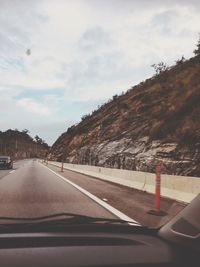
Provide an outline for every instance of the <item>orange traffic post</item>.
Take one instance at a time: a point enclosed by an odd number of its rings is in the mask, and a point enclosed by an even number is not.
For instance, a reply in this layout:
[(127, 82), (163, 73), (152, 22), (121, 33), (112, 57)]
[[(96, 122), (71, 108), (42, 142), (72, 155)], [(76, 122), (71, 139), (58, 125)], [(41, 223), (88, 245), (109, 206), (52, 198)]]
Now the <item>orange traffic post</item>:
[(156, 169), (155, 186), (154, 204), (154, 209), (147, 212), (148, 213), (152, 215), (161, 216), (165, 216), (167, 213), (163, 211), (160, 210), (160, 202), (161, 186), (161, 165), (159, 164), (157, 164)]

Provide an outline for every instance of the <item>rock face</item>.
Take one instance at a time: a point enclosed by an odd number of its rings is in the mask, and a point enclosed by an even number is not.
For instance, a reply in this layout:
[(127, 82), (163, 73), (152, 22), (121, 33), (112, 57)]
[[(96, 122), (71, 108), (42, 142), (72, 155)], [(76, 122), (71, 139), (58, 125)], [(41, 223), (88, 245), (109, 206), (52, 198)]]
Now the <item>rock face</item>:
[(124, 94), (120, 96), (116, 96), (89, 115), (85, 116), (79, 124), (71, 127), (59, 137), (52, 147), (50, 156), (55, 160), (63, 160), (67, 162), (79, 164), (87, 164), (108, 167), (142, 171), (154, 172), (156, 163), (161, 163), (163, 172), (169, 174), (200, 176), (200, 57), (196, 56), (165, 71), (143, 82), (129, 90)]

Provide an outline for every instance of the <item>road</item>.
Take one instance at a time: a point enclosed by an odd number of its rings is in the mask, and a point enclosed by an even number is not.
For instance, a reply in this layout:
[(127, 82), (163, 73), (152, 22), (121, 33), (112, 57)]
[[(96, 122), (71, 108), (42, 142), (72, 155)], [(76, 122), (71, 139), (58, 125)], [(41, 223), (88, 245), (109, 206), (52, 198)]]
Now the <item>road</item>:
[(33, 217), (42, 216), (62, 212), (67, 212), (92, 216), (111, 218), (115, 218), (117, 217), (97, 203), (64, 180), (37, 161), (31, 160), (24, 160), (14, 163), (14, 170), (0, 170), (0, 217), (6, 216), (13, 217)]
[(154, 208), (154, 195), (146, 192), (142, 192), (138, 190), (107, 181), (76, 172), (65, 169), (64, 168), (64, 172), (61, 172), (61, 168), (48, 164), (49, 168), (63, 176), (80, 187), (85, 189), (102, 200), (119, 210), (130, 217), (144, 225), (152, 227), (158, 227), (162, 225), (168, 221), (172, 218), (185, 207), (185, 204), (178, 202), (174, 200), (165, 198), (161, 198), (161, 209), (167, 213), (165, 217), (151, 215), (147, 212)]
[[(183, 209), (184, 205), (175, 201), (163, 198), (161, 201), (161, 208), (168, 213), (164, 218), (157, 216), (149, 215), (148, 211), (153, 208), (154, 202), (154, 195), (141, 192), (137, 190), (112, 183), (67, 170), (61, 173), (60, 168), (50, 165), (46, 166), (37, 161), (31, 160), (22, 160), (14, 163), (14, 170), (0, 170), (0, 217), (34, 217), (43, 216), (56, 213), (67, 212), (92, 216), (108, 218), (114, 218), (118, 217), (124, 219), (130, 220), (132, 218), (141, 223), (148, 226), (157, 227), (169, 220), (178, 212)], [(76, 189), (77, 185), (82, 189)], [(79, 191), (86, 190), (86, 192)]]

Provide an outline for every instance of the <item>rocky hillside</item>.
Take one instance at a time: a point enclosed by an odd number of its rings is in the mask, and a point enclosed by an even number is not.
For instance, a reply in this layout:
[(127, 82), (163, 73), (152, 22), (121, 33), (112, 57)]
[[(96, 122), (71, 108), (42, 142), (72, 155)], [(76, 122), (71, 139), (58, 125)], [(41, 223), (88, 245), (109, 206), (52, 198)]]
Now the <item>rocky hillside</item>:
[(200, 176), (200, 55), (186, 61), (182, 60), (178, 61), (176, 65), (160, 72), (151, 78), (132, 88), (122, 95), (116, 96), (91, 114), (83, 117), (81, 122), (77, 125), (71, 127), (59, 137), (52, 147), (51, 154), (52, 159), (61, 160), (63, 157), (66, 162), (82, 164), (86, 164), (117, 168), (154, 172), (155, 166), (159, 161), (163, 164), (163, 173), (183, 175)]
[(35, 157), (43, 158), (47, 155), (49, 148), (47, 144), (40, 138), (37, 135), (37, 140), (33, 140), (33, 138), (29, 135), (27, 130), (25, 130), (21, 132), (17, 130), (12, 130), (10, 129), (4, 132), (0, 132), (0, 155), (6, 155), (10, 156), (14, 159), (30, 158)]

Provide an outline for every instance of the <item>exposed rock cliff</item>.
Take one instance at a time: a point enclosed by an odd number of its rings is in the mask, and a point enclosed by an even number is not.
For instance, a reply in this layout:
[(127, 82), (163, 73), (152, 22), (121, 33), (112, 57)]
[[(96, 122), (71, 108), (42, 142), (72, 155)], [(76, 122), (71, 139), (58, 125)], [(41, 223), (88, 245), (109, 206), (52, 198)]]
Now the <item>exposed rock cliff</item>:
[(52, 147), (51, 154), (52, 158), (60, 161), (63, 157), (66, 162), (82, 164), (87, 164), (118, 168), (137, 170), (154, 172), (155, 164), (161, 162), (163, 166), (163, 172), (170, 174), (200, 176), (200, 55), (183, 62), (182, 62), (134, 87), (121, 96), (114, 96), (113, 99), (102, 106), (91, 114), (84, 117), (78, 125), (70, 127), (66, 132), (61, 135)]

